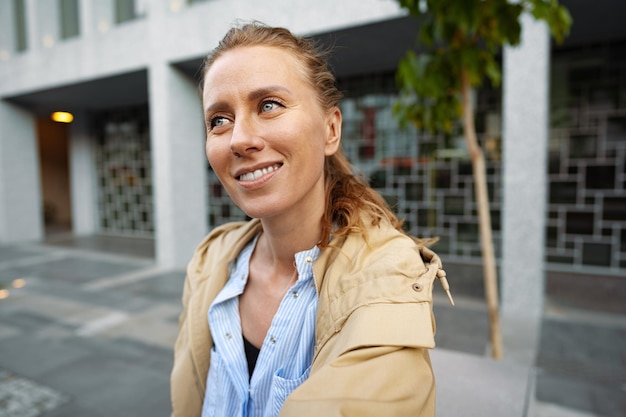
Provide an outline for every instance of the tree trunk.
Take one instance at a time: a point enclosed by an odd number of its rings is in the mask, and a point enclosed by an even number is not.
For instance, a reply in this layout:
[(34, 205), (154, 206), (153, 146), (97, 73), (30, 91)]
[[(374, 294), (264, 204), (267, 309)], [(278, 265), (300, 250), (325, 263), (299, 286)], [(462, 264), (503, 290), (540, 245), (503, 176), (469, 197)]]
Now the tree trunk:
[(502, 359), (502, 343), (500, 329), (498, 298), (498, 287), (492, 233), (487, 186), (484, 154), (478, 143), (474, 122), (474, 113), (470, 95), (471, 90), (467, 72), (463, 69), (462, 76), (463, 131), (472, 163), (477, 207), (479, 218), (480, 237), (481, 243), (483, 262), (485, 293), (488, 309), (490, 329), (490, 338), (493, 358), (498, 360)]

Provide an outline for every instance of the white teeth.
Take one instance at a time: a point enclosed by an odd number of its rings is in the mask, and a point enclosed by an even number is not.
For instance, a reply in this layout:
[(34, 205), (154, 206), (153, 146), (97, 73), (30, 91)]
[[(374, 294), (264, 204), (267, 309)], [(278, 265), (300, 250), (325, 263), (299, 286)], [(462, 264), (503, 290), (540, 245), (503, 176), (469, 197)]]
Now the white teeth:
[(244, 181), (252, 181), (258, 179), (264, 175), (265, 175), (279, 168), (281, 166), (278, 164), (272, 166), (260, 169), (240, 175), (239, 180)]

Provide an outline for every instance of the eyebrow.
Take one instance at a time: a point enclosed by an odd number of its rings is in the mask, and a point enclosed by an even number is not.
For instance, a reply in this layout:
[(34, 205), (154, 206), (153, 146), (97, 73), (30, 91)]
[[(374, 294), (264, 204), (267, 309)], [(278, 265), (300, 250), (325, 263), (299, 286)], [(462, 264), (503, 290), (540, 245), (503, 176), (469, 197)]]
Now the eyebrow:
[[(254, 90), (249, 93), (247, 97), (248, 101), (256, 101), (266, 96), (278, 93), (279, 92), (287, 93), (288, 95), (292, 95), (292, 91), (287, 88), (279, 85), (269, 85), (271, 86), (262, 87)], [(230, 105), (225, 101), (219, 101), (212, 104), (205, 109), (205, 115), (211, 114), (215, 112), (230, 108)]]
[(264, 97), (265, 96), (273, 94), (278, 92), (282, 92), (292, 95), (291, 91), (285, 87), (278, 85), (269, 85), (271, 86), (264, 87), (251, 91), (248, 95), (248, 101), (255, 101)]

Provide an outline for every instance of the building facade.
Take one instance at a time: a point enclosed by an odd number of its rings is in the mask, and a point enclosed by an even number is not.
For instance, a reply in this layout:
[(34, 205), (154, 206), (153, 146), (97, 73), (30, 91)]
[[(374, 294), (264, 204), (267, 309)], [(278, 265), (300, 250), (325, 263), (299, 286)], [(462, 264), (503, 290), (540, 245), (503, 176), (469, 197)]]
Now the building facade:
[[(64, 224), (74, 235), (109, 234), (154, 238), (156, 262), (165, 267), (184, 266), (194, 248), (210, 228), (229, 220), (246, 218), (230, 201), (206, 163), (198, 78), (203, 58), (236, 20), (253, 20), (284, 26), (335, 47), (332, 63), (345, 97), (343, 104), (343, 147), (352, 162), (395, 209), (414, 235), (441, 238), (436, 248), (451, 264), (480, 266), (480, 247), (471, 168), (461, 135), (438, 136), (399, 127), (390, 109), (397, 97), (394, 74), (398, 59), (414, 44), (417, 26), (392, 0), (297, 1), (277, 0), (270, 7), (251, 0), (11, 0), (0, 3), (0, 244), (44, 240), (47, 231)], [(508, 306), (529, 301), (512, 295), (528, 273), (537, 282), (529, 293), (542, 292), (545, 270), (608, 277), (626, 276), (626, 31), (618, 18), (626, 6), (570, 0), (562, 2), (570, 8), (575, 23), (564, 45), (551, 45), (546, 28), (526, 19), (522, 46), (504, 52), (504, 88), (485, 87), (476, 93), (477, 125), (486, 155), (496, 253), (503, 272), (503, 296)], [(66, 126), (50, 121), (50, 113), (61, 110), (73, 113), (74, 121)]]

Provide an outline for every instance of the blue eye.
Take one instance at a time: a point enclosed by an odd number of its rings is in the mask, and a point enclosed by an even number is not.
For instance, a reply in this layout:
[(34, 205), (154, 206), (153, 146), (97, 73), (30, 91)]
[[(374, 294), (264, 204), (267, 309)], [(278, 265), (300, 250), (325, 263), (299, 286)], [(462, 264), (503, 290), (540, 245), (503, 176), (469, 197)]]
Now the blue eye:
[(215, 117), (213, 117), (210, 121), (210, 127), (212, 128), (222, 126), (227, 123), (227, 119), (225, 117), (217, 116)]
[(265, 112), (273, 110), (277, 105), (278, 104), (272, 101), (266, 101), (268, 102), (264, 102), (261, 107), (262, 111)]
[(260, 107), (260, 111), (263, 112), (269, 112), (275, 110), (279, 107), (284, 107), (283, 103), (277, 99), (266, 99), (261, 103)]

